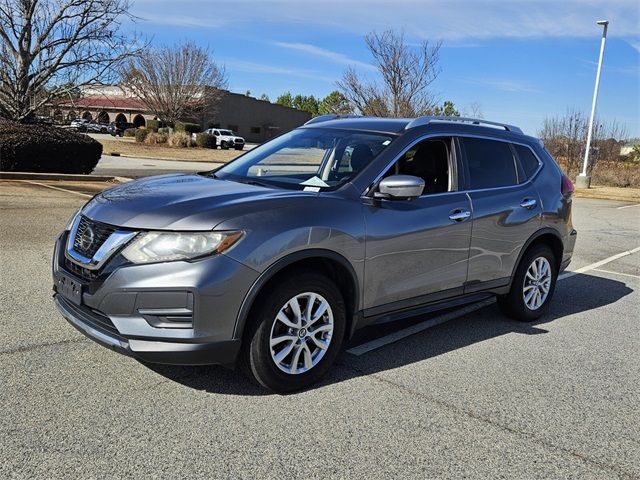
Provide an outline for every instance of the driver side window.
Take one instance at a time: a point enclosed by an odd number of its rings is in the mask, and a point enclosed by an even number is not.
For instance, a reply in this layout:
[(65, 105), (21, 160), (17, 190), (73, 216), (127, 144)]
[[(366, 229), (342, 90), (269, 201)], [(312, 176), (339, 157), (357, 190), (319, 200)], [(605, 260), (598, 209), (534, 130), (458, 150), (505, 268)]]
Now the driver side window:
[(424, 195), (447, 192), (455, 190), (454, 170), (455, 156), (454, 158), (453, 140), (450, 136), (441, 138), (431, 138), (418, 143), (405, 152), (390, 169), (386, 172), (385, 177), (393, 175), (409, 175), (421, 178), (425, 181)]

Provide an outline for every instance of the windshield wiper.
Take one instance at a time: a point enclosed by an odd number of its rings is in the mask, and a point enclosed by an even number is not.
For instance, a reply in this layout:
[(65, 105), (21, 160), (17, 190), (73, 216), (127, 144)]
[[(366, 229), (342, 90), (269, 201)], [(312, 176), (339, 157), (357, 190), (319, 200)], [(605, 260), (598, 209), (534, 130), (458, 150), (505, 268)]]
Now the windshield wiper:
[(263, 182), (259, 182), (261, 181), (246, 178), (240, 179), (238, 179), (230, 178), (230, 180), (250, 185), (260, 186), (270, 188), (274, 188), (274, 185), (269, 183)]

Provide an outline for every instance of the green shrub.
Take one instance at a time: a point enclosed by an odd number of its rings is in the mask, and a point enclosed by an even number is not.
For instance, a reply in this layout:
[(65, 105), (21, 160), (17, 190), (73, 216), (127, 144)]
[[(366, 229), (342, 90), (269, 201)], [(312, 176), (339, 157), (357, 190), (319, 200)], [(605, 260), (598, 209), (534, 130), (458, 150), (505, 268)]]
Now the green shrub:
[(129, 128), (124, 130), (123, 135), (126, 137), (135, 137), (137, 128)]
[(0, 120), (0, 170), (11, 171), (86, 174), (91, 173), (100, 159), (102, 152), (102, 145), (87, 135), (81, 134), (54, 126), (41, 124), (35, 125), (22, 124), (4, 120)]
[(178, 132), (185, 132), (190, 134), (193, 133), (197, 133), (201, 131), (200, 125), (194, 123), (176, 122), (175, 126), (175, 130)]
[(169, 131), (170, 129), (166, 127), (161, 127), (160, 129), (159, 127), (157, 133), (163, 134), (167, 134), (171, 133)]
[(176, 147), (182, 147), (180, 148), (190, 147), (194, 145), (191, 134), (185, 133), (187, 132), (178, 131), (171, 134), (168, 138), (168, 142), (169, 146)]
[(149, 130), (154, 131), (158, 131), (161, 122), (159, 120), (155, 120), (151, 119), (146, 121), (146, 128)]
[(146, 137), (144, 141), (145, 144), (154, 145), (167, 143), (168, 138), (168, 134), (154, 132), (150, 132)]
[(135, 131), (135, 136), (136, 142), (141, 143), (143, 143), (151, 131), (148, 129), (144, 128), (144, 129), (140, 128)]
[(205, 133), (196, 133), (196, 146), (203, 148), (210, 148), (215, 149), (217, 144), (216, 143), (216, 136)]

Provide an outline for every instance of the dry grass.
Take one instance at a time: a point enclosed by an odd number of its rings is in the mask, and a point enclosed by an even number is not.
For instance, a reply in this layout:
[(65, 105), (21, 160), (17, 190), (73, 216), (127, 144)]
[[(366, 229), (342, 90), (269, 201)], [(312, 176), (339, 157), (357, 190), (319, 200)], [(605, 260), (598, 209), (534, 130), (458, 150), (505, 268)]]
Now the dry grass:
[(155, 159), (163, 159), (183, 161), (204, 161), (225, 163), (235, 158), (243, 152), (234, 150), (206, 149), (194, 147), (188, 148), (175, 148), (164, 145), (150, 145), (137, 143), (128, 139), (123, 139), (115, 140), (98, 138), (97, 140), (103, 145), (103, 153), (108, 156), (115, 152), (125, 156)]
[(618, 187), (600, 186), (596, 185), (588, 189), (576, 189), (575, 194), (576, 197), (595, 198), (613, 200), (632, 203), (640, 203), (640, 188), (626, 187)]
[[(636, 162), (619, 160), (620, 161), (599, 161), (591, 173), (592, 184), (603, 186), (616, 187), (627, 187), (640, 188), (640, 163)], [(579, 172), (577, 167), (569, 169), (561, 156), (558, 160), (560, 165), (570, 178), (574, 179)]]

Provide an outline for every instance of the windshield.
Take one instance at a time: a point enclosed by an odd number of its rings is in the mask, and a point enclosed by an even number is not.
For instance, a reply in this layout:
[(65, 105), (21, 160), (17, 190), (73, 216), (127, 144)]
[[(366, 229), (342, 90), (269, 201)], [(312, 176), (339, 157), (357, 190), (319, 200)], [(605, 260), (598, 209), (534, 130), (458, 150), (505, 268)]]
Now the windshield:
[(222, 179), (290, 188), (313, 190), (336, 188), (348, 181), (367, 165), (385, 148), (390, 144), (394, 137), (389, 134), (318, 128), (307, 129), (303, 128), (292, 131), (253, 149), (237, 160), (217, 170), (215, 176)]
[(218, 131), (222, 134), (221, 135), (233, 136), (235, 134), (230, 130), (220, 130)]

